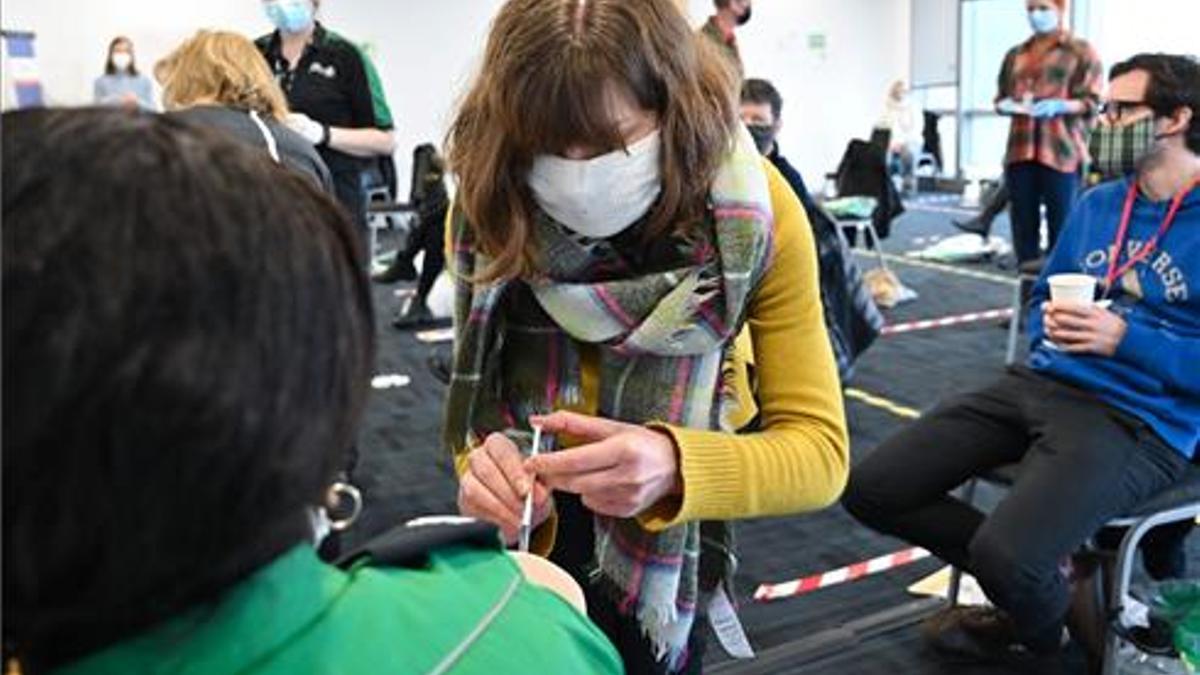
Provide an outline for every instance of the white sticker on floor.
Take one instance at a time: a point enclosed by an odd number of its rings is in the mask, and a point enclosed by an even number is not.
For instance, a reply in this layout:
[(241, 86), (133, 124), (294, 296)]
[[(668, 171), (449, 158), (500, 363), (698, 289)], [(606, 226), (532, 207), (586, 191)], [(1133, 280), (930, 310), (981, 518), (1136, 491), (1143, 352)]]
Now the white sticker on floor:
[(375, 389), (386, 389), (406, 387), (411, 383), (411, 379), (408, 375), (392, 374), (387, 375), (379, 375), (374, 377), (372, 381), (372, 387)]

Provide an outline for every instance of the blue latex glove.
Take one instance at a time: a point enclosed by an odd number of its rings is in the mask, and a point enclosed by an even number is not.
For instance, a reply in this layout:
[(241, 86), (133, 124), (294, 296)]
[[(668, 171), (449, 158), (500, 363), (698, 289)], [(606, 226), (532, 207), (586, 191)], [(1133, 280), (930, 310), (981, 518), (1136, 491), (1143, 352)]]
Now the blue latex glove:
[(1068, 113), (1068, 102), (1063, 99), (1045, 99), (1035, 103), (1032, 109), (1032, 115), (1036, 118), (1050, 118), (1064, 115)]
[(999, 113), (1007, 115), (1014, 115), (1021, 112), (1021, 106), (1018, 102), (1011, 98), (1005, 98), (996, 103), (996, 108)]

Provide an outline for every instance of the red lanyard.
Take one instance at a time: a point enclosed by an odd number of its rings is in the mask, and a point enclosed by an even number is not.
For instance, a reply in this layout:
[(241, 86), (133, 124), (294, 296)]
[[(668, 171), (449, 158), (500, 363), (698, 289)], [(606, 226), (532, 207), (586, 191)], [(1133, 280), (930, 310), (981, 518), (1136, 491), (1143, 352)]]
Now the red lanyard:
[(1184, 199), (1200, 182), (1200, 178), (1195, 179), (1173, 197), (1167, 213), (1156, 234), (1139, 248), (1137, 252), (1123, 264), (1118, 266), (1118, 262), (1124, 250), (1133, 208), (1138, 193), (1138, 184), (1135, 177), (1131, 183), (1124, 205), (1115, 240), (1115, 246), (1110, 258), (1105, 280), (1105, 293), (1111, 291), (1114, 282), (1138, 263), (1144, 260), (1155, 250), (1160, 239), (1169, 229)]

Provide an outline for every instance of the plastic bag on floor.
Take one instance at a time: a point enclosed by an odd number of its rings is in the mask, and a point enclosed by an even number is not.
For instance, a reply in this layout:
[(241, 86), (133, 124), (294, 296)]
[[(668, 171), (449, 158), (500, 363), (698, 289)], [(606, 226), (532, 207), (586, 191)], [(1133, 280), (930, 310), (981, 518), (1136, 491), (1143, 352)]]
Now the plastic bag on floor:
[(1136, 646), (1131, 645), (1120, 654), (1117, 672), (1123, 675), (1164, 674), (1172, 675), (1197, 672), (1200, 667), (1200, 579), (1167, 581), (1155, 586), (1148, 607), (1148, 626), (1135, 626), (1128, 636)]
[(435, 318), (448, 318), (453, 316), (454, 290), (453, 281), (447, 272), (443, 272), (436, 280), (425, 303)]
[(1159, 585), (1156, 593), (1151, 602), (1151, 614), (1160, 618), (1171, 626), (1174, 644), (1183, 661), (1193, 673), (1200, 670), (1200, 579), (1166, 581)]
[(879, 267), (863, 273), (864, 283), (868, 289), (876, 305), (883, 308), (891, 308), (899, 304), (917, 299), (918, 295), (914, 290), (903, 285), (896, 275), (887, 268)]
[(952, 263), (957, 262), (974, 262), (1004, 255), (1011, 251), (1010, 243), (1002, 237), (992, 236), (985, 240), (976, 234), (963, 234), (950, 237), (921, 250), (909, 252), (907, 256), (927, 260)]

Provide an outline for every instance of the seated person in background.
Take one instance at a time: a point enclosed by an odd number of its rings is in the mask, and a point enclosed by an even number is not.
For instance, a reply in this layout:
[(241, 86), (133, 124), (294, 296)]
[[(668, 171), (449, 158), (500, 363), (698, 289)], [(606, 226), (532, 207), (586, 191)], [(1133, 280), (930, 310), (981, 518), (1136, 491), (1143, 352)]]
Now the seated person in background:
[[(408, 247), (398, 252), (391, 265), (381, 273), (372, 278), (379, 283), (389, 283), (401, 280), (418, 281), (415, 293), (404, 312), (397, 314), (391, 323), (395, 328), (403, 330), (415, 329), (442, 322), (431, 313), (426, 303), (436, 281), (445, 267), (446, 217), (449, 206), (449, 197), (446, 189), (444, 161), (433, 144), (425, 143), (415, 149), (413, 166), (418, 175), (413, 180), (412, 205), (416, 210), (416, 224), (408, 239)], [(423, 251), (422, 266), (419, 278), (414, 263), (415, 256)]]
[[(1200, 191), (1200, 67), (1192, 57), (1142, 54), (1111, 69), (1107, 122), (1098, 134), (1153, 138), (1136, 159), (1136, 175), (1091, 189), (1075, 207), (1034, 291), (1029, 321), (1032, 349), (1027, 368), (1016, 369), (991, 386), (944, 403), (883, 444), (853, 469), (843, 505), (865, 525), (921, 545), (976, 576), (995, 608), (951, 608), (926, 626), (934, 648), (961, 658), (986, 660), (1012, 657), (1014, 644), (1035, 655), (1058, 650), (1077, 568), (1069, 556), (1110, 519), (1167, 488), (1184, 473), (1200, 442)], [(969, 477), (1015, 461), (1022, 463), (1018, 481), (989, 516), (949, 495), (954, 488)], [(1096, 276), (1111, 307), (1048, 302), (1047, 276), (1066, 271)], [(1174, 540), (1144, 549), (1150, 572), (1180, 574), (1179, 529), (1159, 528), (1158, 537)], [(1089, 623), (1071, 617), (1072, 632), (1091, 650)]]
[(817, 246), (822, 302), (826, 327), (829, 333), (842, 383), (848, 382), (853, 373), (854, 360), (874, 342), (884, 321), (847, 247), (837, 230), (837, 226), (811, 197), (799, 172), (784, 158), (779, 149), (777, 136), (782, 126), (782, 96), (769, 81), (751, 78), (744, 81), (741, 90), (740, 116), (754, 138), (757, 147), (779, 171), (799, 198), (806, 212)]
[(288, 114), (287, 103), (263, 57), (248, 38), (233, 32), (201, 30), (156, 64), (155, 75), (163, 89), (164, 107), (175, 115), (192, 123), (219, 128), (246, 142), (267, 150), (276, 161), (311, 178), (322, 189), (332, 195), (333, 187), (329, 170), (311, 143), (283, 123)]
[(1008, 188), (1002, 175), (999, 182), (994, 189), (990, 190), (982, 200), (980, 213), (969, 219), (961, 219), (955, 218), (951, 220), (952, 224), (961, 231), (973, 234), (978, 234), (986, 240), (989, 238), (994, 220), (1008, 208), (1010, 199)]
[(915, 158), (921, 147), (922, 135), (916, 112), (912, 104), (906, 84), (903, 80), (895, 80), (889, 88), (885, 99), (883, 112), (880, 119), (876, 124), (876, 129), (883, 129), (889, 131), (888, 158), (888, 167), (890, 175), (899, 175), (905, 180), (911, 179), (913, 174)]
[(777, 141), (777, 137), (782, 127), (782, 97), (772, 83), (764, 79), (750, 78), (743, 81), (740, 97), (740, 117), (750, 132), (760, 153), (767, 157), (783, 176), (799, 198), (810, 218), (816, 207), (815, 203), (805, 184), (801, 175), (781, 153)]
[(526, 582), (492, 530), (482, 543), (447, 534), (403, 566), (383, 567), (369, 555), (345, 571), (320, 563), (313, 548), (332, 481), (354, 437), (374, 363), (372, 303), (352, 225), (339, 207), (304, 179), (277, 170), (259, 151), (169, 117), (104, 110), (34, 110), (3, 116), (3, 380), (4, 644), (26, 673), (425, 673), (452, 666), (466, 673), (526, 672), (531, 663), (552, 672), (620, 672), (618, 656), (597, 629), (559, 598)]

